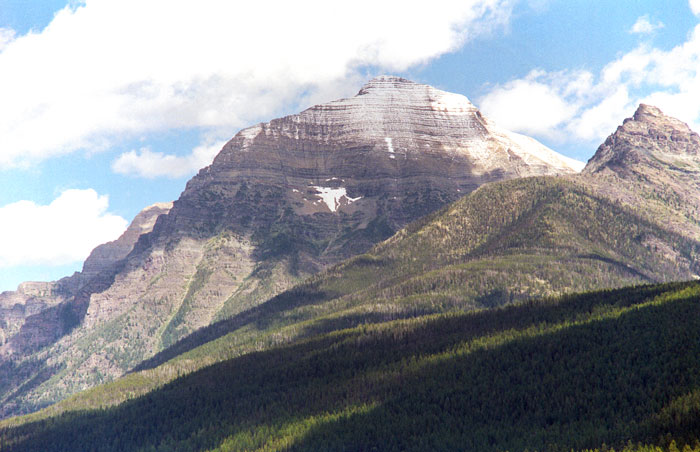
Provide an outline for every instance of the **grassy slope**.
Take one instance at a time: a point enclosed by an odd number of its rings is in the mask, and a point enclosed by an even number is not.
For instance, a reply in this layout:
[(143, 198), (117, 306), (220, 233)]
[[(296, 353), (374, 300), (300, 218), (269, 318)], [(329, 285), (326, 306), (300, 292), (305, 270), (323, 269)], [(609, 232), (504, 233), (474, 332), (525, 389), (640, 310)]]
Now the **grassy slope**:
[(564, 450), (598, 447), (604, 443), (621, 447), (629, 440), (666, 444), (673, 438), (680, 445), (697, 441), (700, 431), (700, 283), (683, 283), (590, 293), (471, 313), (433, 315), (361, 326), (325, 334), (222, 362), (182, 377), (149, 394), (106, 410), (78, 404), (59, 416), (37, 421), (37, 417), (5, 421), (0, 439), (2, 451), (128, 450), (447, 450)]

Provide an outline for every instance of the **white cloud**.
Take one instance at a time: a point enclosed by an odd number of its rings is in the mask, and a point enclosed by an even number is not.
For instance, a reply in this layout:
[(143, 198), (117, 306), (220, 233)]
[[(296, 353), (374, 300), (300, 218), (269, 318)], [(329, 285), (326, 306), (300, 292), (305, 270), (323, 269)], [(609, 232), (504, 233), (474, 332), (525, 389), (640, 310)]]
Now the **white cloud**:
[(119, 216), (108, 213), (108, 196), (99, 196), (93, 189), (79, 190), (73, 189), (65, 191), (48, 205), (38, 205), (30, 201), (20, 201), (0, 207), (0, 268), (4, 268), (23, 265), (37, 265), (56, 266), (79, 262), (85, 259), (93, 248), (100, 244), (116, 239), (126, 229), (127, 221)]
[(588, 71), (570, 71), (556, 72), (534, 71), (524, 77), (495, 87), (478, 101), (485, 113), (505, 126), (515, 130), (561, 141), (599, 141), (614, 131), (624, 118), (631, 116), (639, 103), (654, 104), (667, 114), (687, 122), (696, 130), (700, 130), (700, 102), (693, 101), (700, 98), (700, 24), (689, 36), (686, 42), (670, 50), (660, 50), (644, 44), (608, 63), (597, 75)]
[(492, 31), (507, 23), (514, 0), (449, 0), (433, 2), (429, 7), (419, 2), (359, 0), (351, 2), (306, 1), (224, 2), (217, 0), (86, 0), (83, 4), (60, 11), (46, 28), (11, 40), (0, 55), (0, 167), (27, 164), (80, 149), (102, 149), (119, 139), (133, 138), (152, 131), (180, 128), (238, 128), (319, 98), (320, 92), (329, 98), (351, 94), (347, 80), (355, 80), (367, 71), (390, 72), (421, 64), (453, 50), (475, 36)]
[(692, 11), (695, 15), (700, 15), (700, 0), (689, 0), (689, 5)]
[(487, 116), (506, 128), (529, 134), (545, 136), (552, 138), (557, 134), (557, 126), (570, 119), (575, 114), (576, 109), (567, 103), (560, 95), (559, 91), (547, 81), (540, 79), (546, 74), (541, 71), (533, 71), (523, 79), (514, 80), (502, 86), (497, 87), (480, 99), (479, 103), (482, 110)]
[(654, 32), (664, 27), (663, 22), (651, 23), (648, 15), (644, 15), (639, 17), (629, 31), (630, 33), (637, 34), (649, 34)]
[(183, 157), (151, 151), (148, 147), (137, 151), (133, 150), (122, 154), (112, 163), (112, 169), (117, 173), (148, 178), (166, 177), (175, 178), (191, 175), (199, 169), (210, 164), (226, 142), (221, 141), (202, 145), (195, 148), (190, 155)]
[(13, 29), (0, 27), (0, 53), (6, 47), (14, 40), (16, 33)]

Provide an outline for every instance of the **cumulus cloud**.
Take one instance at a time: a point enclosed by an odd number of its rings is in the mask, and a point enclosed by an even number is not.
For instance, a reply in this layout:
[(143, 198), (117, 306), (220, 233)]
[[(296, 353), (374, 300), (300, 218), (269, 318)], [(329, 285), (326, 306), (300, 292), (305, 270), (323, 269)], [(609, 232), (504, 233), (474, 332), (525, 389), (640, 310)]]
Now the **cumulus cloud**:
[(664, 27), (663, 22), (651, 23), (650, 19), (648, 15), (643, 15), (637, 19), (629, 31), (630, 33), (635, 34), (649, 34), (654, 32)]
[(558, 136), (557, 126), (572, 118), (576, 111), (575, 107), (569, 104), (561, 95), (561, 88), (556, 86), (555, 78), (561, 78), (561, 74), (551, 77), (541, 70), (531, 71), (524, 79), (518, 79), (496, 87), (485, 96), (481, 98), (479, 104), (484, 113), (502, 126), (528, 134), (544, 136), (552, 138)]
[(150, 132), (185, 127), (235, 129), (280, 113), (282, 109), (302, 107), (301, 102), (318, 99), (319, 93), (332, 97), (350, 94), (347, 82), (369, 71), (400, 71), (454, 50), (475, 36), (495, 30), (508, 22), (514, 0), (446, 0), (433, 2), (429, 8), (419, 2), (360, 0), (340, 3), (319, 0), (254, 2), (224, 2), (217, 0), (90, 0), (61, 10), (44, 30), (13, 38), (0, 53), (0, 167), (25, 164), (81, 149), (100, 150), (119, 140)]
[(478, 101), (485, 114), (515, 130), (561, 141), (598, 141), (612, 133), (625, 117), (630, 117), (640, 102), (658, 106), (667, 114), (688, 122), (695, 130), (700, 130), (700, 103), (688, 100), (700, 99), (700, 24), (689, 36), (686, 42), (670, 50), (662, 50), (643, 44), (609, 63), (597, 74), (587, 71), (562, 71), (558, 72), (534, 71), (523, 78), (495, 86)]
[(0, 52), (2, 52), (4, 48), (8, 45), (14, 40), (16, 33), (13, 29), (0, 27)]
[(119, 216), (107, 212), (108, 206), (108, 197), (98, 195), (93, 189), (79, 190), (73, 189), (65, 191), (48, 205), (38, 205), (30, 201), (20, 201), (0, 207), (0, 268), (28, 265), (60, 266), (82, 261), (87, 257), (93, 248), (100, 244), (116, 239), (126, 229), (127, 221)]
[(210, 164), (226, 142), (223, 141), (200, 145), (194, 149), (190, 155), (184, 157), (155, 152), (146, 147), (137, 151), (133, 150), (122, 154), (112, 164), (112, 170), (120, 174), (143, 177), (149, 179), (160, 177), (177, 178), (190, 175), (199, 169)]
[(689, 5), (692, 11), (695, 15), (700, 15), (700, 0), (689, 0)]

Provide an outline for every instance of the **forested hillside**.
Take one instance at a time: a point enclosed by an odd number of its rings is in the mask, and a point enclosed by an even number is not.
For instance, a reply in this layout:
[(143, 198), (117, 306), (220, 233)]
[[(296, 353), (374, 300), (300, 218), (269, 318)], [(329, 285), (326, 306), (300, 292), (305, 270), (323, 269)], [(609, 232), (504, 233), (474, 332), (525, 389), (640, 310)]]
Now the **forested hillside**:
[[(621, 450), (629, 444), (658, 445), (668, 450), (697, 447), (700, 431), (700, 283), (693, 282), (631, 288), (532, 301), (519, 305), (470, 313), (433, 315), (360, 326), (330, 333), (219, 363), (178, 379), (149, 394), (108, 409), (89, 404), (99, 400), (99, 389), (60, 415), (41, 420), (37, 417), (4, 421), (1, 437), (2, 451), (227, 450), (579, 450), (612, 446)], [(653, 450), (638, 445), (624, 450)]]

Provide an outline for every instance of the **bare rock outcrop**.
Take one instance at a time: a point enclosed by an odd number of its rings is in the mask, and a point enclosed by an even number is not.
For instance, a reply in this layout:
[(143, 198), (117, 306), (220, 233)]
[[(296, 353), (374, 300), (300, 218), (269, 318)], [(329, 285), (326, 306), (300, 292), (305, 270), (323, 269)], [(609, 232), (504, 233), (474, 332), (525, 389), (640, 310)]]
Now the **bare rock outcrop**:
[(665, 218), (668, 229), (696, 240), (700, 239), (700, 136), (685, 123), (662, 113), (657, 107), (640, 104), (633, 116), (624, 120), (614, 133), (609, 136), (588, 162), (581, 175), (589, 181), (599, 192), (639, 210), (639, 213), (654, 218)]
[(85, 295), (110, 282), (119, 268), (121, 262), (131, 251), (141, 235), (151, 231), (157, 218), (171, 209), (173, 203), (160, 203), (143, 209), (135, 218), (124, 233), (116, 240), (96, 247), (85, 261), (81, 272), (54, 282), (26, 282), (19, 285), (17, 290), (0, 293), (0, 355), (27, 354), (51, 343), (80, 321), (74, 307), (76, 297), (81, 294)]

